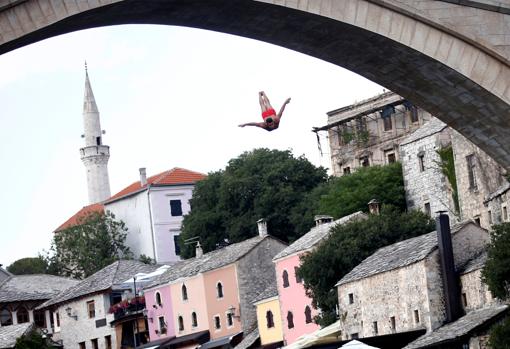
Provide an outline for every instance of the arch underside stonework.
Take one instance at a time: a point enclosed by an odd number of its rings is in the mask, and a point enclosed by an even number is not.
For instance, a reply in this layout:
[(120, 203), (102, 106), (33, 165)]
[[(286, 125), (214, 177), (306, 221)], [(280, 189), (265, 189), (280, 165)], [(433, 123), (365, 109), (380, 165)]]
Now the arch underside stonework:
[[(46, 38), (77, 30), (110, 25), (127, 24), (158, 24), (194, 27), (227, 33), (264, 41), (313, 56), (345, 68), (369, 79), (401, 95), (439, 118), (468, 138), (506, 168), (510, 170), (510, 65), (505, 56), (485, 42), (461, 33), (431, 18), (421, 17), (414, 11), (399, 6), (397, 0), (294, 0), (266, 1), (244, 0), (124, 0), (115, 1), (5, 0), (0, 2), (0, 54)], [(340, 93), (345, 82), (338, 81)]]

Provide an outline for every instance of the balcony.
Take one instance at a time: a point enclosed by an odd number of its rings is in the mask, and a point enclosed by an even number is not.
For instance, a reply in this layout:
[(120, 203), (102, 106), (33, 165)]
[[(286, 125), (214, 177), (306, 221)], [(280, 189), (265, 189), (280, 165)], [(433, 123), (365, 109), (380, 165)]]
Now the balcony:
[(137, 314), (144, 315), (145, 305), (145, 298), (142, 296), (138, 296), (133, 298), (124, 300), (111, 306), (108, 313), (114, 314), (114, 320), (119, 320), (126, 317), (131, 317)]

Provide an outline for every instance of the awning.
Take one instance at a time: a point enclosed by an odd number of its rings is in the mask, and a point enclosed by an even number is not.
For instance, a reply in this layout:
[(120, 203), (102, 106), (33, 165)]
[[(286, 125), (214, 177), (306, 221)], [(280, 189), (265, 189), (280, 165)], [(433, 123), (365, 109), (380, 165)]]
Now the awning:
[(165, 338), (149, 342), (149, 343), (141, 345), (142, 346), (137, 346), (136, 349), (158, 349), (176, 337), (167, 337), (169, 338)]
[(201, 345), (198, 349), (207, 349), (225, 346), (225, 345), (232, 346), (238, 344), (241, 339), (243, 332), (239, 332), (239, 333), (232, 335), (227, 336), (218, 338), (205, 343)]
[(182, 336), (173, 338), (171, 341), (161, 346), (161, 349), (172, 349), (177, 348), (191, 344), (199, 344), (206, 343), (210, 338), (210, 334), (208, 330), (206, 330)]

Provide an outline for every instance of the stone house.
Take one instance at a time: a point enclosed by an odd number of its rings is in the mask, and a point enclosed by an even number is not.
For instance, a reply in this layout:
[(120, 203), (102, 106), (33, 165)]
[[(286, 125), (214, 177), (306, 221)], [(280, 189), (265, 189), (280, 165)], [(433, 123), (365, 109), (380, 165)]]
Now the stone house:
[[(256, 326), (256, 310), (251, 301), (275, 280), (274, 269), (271, 258), (287, 246), (284, 243), (268, 235), (265, 221), (259, 220), (259, 236), (204, 254), (198, 244), (196, 257), (176, 263), (165, 273), (144, 289), (148, 310), (149, 326), (151, 343), (166, 338), (170, 339), (175, 336), (175, 341), (169, 342), (175, 345), (183, 337), (194, 341), (194, 347), (200, 344), (202, 348), (209, 348), (228, 344), (251, 332)], [(200, 343), (199, 339), (204, 340), (204, 331), (212, 339), (206, 343)]]
[(133, 329), (133, 318), (127, 327), (121, 327), (122, 331), (116, 332), (119, 327), (111, 326), (118, 319), (110, 310), (112, 306), (123, 301), (126, 297), (133, 298), (134, 285), (127, 285), (132, 289), (126, 288), (125, 281), (139, 273), (149, 273), (155, 271), (159, 266), (144, 264), (134, 260), (120, 260), (113, 263), (48, 300), (39, 306), (38, 309), (45, 310), (50, 310), (55, 314), (56, 320), (55, 333), (54, 338), (60, 339), (65, 347), (84, 349), (88, 348), (97, 349), (110, 349), (115, 348), (120, 349), (122, 343), (133, 346), (136, 336), (143, 343), (143, 334), (147, 332), (144, 321), (138, 321), (138, 317), (143, 319), (143, 314), (137, 314), (134, 319), (139, 325), (135, 333)]
[(283, 321), (282, 326), (285, 345), (289, 345), (302, 336), (317, 330), (320, 327), (313, 321), (313, 317), (317, 315), (318, 311), (312, 305), (312, 299), (307, 296), (302, 280), (298, 277), (296, 273), (301, 263), (300, 257), (311, 251), (322, 241), (328, 237), (332, 228), (337, 225), (346, 223), (353, 220), (363, 219), (367, 216), (361, 212), (357, 212), (332, 222), (332, 217), (326, 216), (316, 216), (316, 226), (289, 246), (276, 255), (273, 260), (277, 278), (276, 279), (281, 316)]
[(332, 168), (334, 176), (340, 176), (351, 173), (357, 168), (367, 166), (388, 164), (399, 160), (399, 145), (402, 139), (418, 128), (431, 118), (430, 114), (414, 106), (403, 98), (389, 91), (376, 96), (351, 105), (328, 112), (328, 120), (326, 126), (314, 128), (314, 132), (323, 131), (328, 131)]
[(131, 184), (103, 202), (93, 204), (84, 207), (55, 230), (57, 232), (79, 223), (80, 218), (85, 217), (92, 212), (104, 213), (106, 209), (115, 215), (115, 219), (123, 221), (128, 229), (126, 244), (136, 256), (143, 255), (150, 257), (158, 263), (174, 262), (180, 259), (180, 252), (177, 242), (181, 229), (183, 216), (191, 211), (189, 203), (196, 182), (205, 178), (204, 174), (181, 168), (175, 168), (147, 178), (145, 169), (140, 170), (140, 180)]
[(45, 329), (49, 335), (53, 334), (58, 325), (53, 313), (49, 310), (39, 310), (38, 306), (63, 291), (77, 284), (78, 280), (44, 274), (34, 274), (32, 275), (12, 275), (0, 283), (0, 327), (25, 323), (34, 323), (38, 328)]
[(456, 194), (455, 190), (456, 182), (452, 185), (441, 167), (440, 150), (446, 151), (451, 150), (451, 129), (437, 118), (433, 118), (400, 142), (400, 157), (402, 165), (407, 207), (410, 210), (416, 209), (421, 210), (430, 216), (439, 211), (447, 211), (453, 223), (458, 221), (458, 204), (455, 200)]
[[(443, 267), (443, 254), (437, 232), (433, 232), (387, 246), (378, 250), (341, 279), (337, 284), (339, 303), (340, 323), (343, 339), (347, 339), (385, 336), (402, 333), (425, 330), (426, 334), (416, 340), (418, 344), (426, 338), (445, 337), (445, 329), (458, 327), (467, 330), (462, 334), (468, 336), (472, 329), (485, 325), (506, 309), (501, 307), (493, 298), (487, 295), (486, 288), (480, 278), (481, 256), (489, 240), (488, 232), (471, 221), (466, 221), (453, 226), (451, 232), (451, 267)], [(424, 348), (428, 346), (413, 345), (408, 348)], [(470, 314), (481, 309), (482, 313)]]
[(283, 324), (278, 296), (278, 291), (275, 283), (272, 283), (260, 294), (252, 301), (256, 307), (257, 317), (257, 328), (260, 339), (260, 346), (266, 346), (271, 345), (275, 347), (279, 347), (283, 346), (283, 330), (282, 326)]

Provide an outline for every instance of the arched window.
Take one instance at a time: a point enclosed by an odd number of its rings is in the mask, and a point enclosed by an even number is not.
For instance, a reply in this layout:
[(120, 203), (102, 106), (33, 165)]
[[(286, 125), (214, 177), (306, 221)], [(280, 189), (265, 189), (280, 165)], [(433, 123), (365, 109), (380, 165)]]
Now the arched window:
[(45, 314), (43, 310), (38, 310), (40, 311), (34, 311), (34, 321), (37, 327), (44, 328), (46, 327), (46, 323)]
[(219, 298), (223, 298), (223, 287), (221, 282), (218, 282), (216, 287), (217, 289), (217, 297)]
[(162, 304), (161, 295), (159, 292), (156, 292), (155, 295), (156, 304), (159, 306), (163, 305)]
[(274, 323), (273, 314), (269, 309), (266, 313), (267, 327), (267, 328), (271, 328), (274, 327)]
[(283, 283), (283, 287), (285, 288), (289, 287), (289, 278), (288, 273), (285, 269), (282, 274)]
[(183, 301), (188, 300), (187, 287), (184, 285), (182, 285), (181, 294), (182, 292), (182, 299)]
[(307, 324), (312, 322), (311, 308), (307, 305), (305, 308), (304, 315), (305, 313), (305, 323)]
[(27, 309), (24, 307), (22, 306), (17, 309), (17, 313), (16, 315), (18, 324), (19, 323), (24, 323), (29, 322), (29, 315)]
[(288, 328), (290, 329), (294, 328), (293, 315), (294, 314), (290, 311), (289, 310), (287, 314), (287, 318)]
[(197, 316), (196, 312), (192, 312), (191, 316), (192, 322), (192, 327), (197, 327), (198, 325)]
[(183, 331), (184, 329), (184, 321), (182, 316), (179, 316), (178, 319), (178, 325), (179, 331)]
[(12, 316), (10, 311), (4, 308), (0, 312), (0, 325), (3, 326), (12, 325), (13, 323)]

